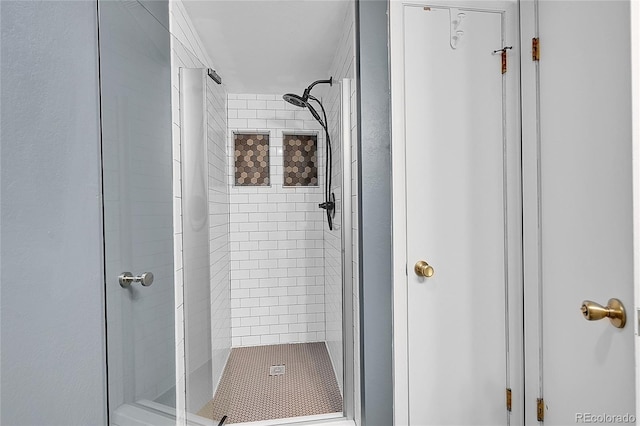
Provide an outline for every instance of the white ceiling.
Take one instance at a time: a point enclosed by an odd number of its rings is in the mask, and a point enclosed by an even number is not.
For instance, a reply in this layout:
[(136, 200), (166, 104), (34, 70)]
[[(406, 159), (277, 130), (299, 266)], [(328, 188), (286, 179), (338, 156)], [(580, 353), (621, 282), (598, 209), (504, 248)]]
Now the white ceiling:
[(350, 1), (340, 0), (186, 0), (184, 5), (221, 77), (229, 93), (301, 93), (312, 81), (329, 78), (328, 73), (338, 45), (342, 27)]

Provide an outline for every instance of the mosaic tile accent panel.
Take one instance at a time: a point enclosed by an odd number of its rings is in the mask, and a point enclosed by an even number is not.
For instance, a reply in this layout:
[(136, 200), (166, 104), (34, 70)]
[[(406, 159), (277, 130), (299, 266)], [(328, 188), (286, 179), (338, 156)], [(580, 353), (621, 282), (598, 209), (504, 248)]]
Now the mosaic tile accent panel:
[(317, 135), (301, 135), (291, 134), (289, 135), (283, 135), (284, 159), (284, 179), (283, 186), (318, 186), (317, 153)]
[(240, 186), (270, 186), (269, 160), (269, 134), (234, 134), (235, 152), (235, 185)]

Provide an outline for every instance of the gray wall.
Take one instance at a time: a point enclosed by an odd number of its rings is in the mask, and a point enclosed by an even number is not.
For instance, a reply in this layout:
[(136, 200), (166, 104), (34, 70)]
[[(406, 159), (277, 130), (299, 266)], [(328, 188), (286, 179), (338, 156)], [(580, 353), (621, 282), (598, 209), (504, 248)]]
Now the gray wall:
[(359, 182), (359, 203), (360, 285), (361, 361), (362, 423), (367, 426), (387, 426), (393, 424), (392, 350), (392, 295), (391, 194), (390, 113), (390, 87), (388, 65), (388, 33), (387, 0), (361, 0), (357, 2), (356, 36), (358, 40), (358, 98), (360, 134), (358, 142)]
[(0, 6), (1, 32), (1, 168), (1, 234), (0, 371), (2, 380), (0, 421), (1, 425), (98, 425), (106, 423), (102, 246), (96, 7), (93, 1), (54, 2), (2, 1)]

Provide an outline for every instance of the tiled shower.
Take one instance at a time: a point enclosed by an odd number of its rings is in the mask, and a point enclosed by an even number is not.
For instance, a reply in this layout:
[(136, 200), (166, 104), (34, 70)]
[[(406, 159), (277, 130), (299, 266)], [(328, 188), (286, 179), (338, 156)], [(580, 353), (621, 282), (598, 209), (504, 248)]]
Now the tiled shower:
[[(341, 95), (341, 80), (355, 77), (353, 23), (353, 8), (347, 9), (340, 42), (329, 70), (319, 72), (318, 78), (334, 77), (334, 86), (318, 87), (314, 93), (324, 102), (332, 145), (333, 166), (331, 191), (337, 197), (333, 231), (328, 229), (325, 211), (317, 207), (324, 201), (326, 136), (323, 129), (307, 110), (285, 103), (281, 93), (232, 93), (206, 76), (206, 69), (215, 68), (182, 3), (170, 2), (172, 43), (174, 178), (175, 209), (176, 283), (176, 388), (178, 412), (198, 413), (212, 398), (219, 384), (232, 349), (258, 346), (321, 342), (326, 346), (340, 392), (344, 392), (343, 313), (343, 251), (355, 251), (357, 239), (352, 246), (344, 247), (343, 232), (355, 233), (357, 221), (352, 220), (351, 230), (342, 230), (343, 132), (341, 114), (346, 107), (351, 115), (351, 139), (355, 141), (355, 84), (351, 84), (351, 101), (345, 104)], [(205, 105), (201, 112), (206, 130), (206, 150), (201, 159), (201, 166), (206, 168), (208, 208), (208, 273), (206, 278), (188, 279), (191, 260), (202, 256), (202, 251), (182, 246), (192, 224), (184, 214), (190, 195), (185, 179), (192, 167), (183, 157), (185, 143), (181, 103), (185, 94), (180, 79), (180, 68), (202, 69)], [(353, 155), (350, 193), (355, 197), (357, 163)], [(357, 286), (349, 285), (353, 307), (357, 307)], [(351, 313), (354, 332), (357, 336), (357, 311)], [(354, 263), (349, 279), (357, 281), (357, 269)], [(351, 215), (356, 216), (356, 204), (352, 203)], [(357, 364), (357, 353), (348, 362)]]
[[(279, 95), (247, 94), (229, 94), (228, 98), (230, 211), (231, 295), (232, 343), (233, 347), (285, 343), (321, 341), (325, 339), (324, 295), (323, 212), (317, 205), (323, 201), (323, 189), (317, 181), (323, 181), (324, 170), (314, 165), (317, 178), (314, 186), (285, 186), (284, 173), (284, 140), (294, 135), (305, 138), (316, 136), (321, 148), (314, 146), (320, 164), (324, 164), (324, 141), (318, 124), (308, 111), (288, 104)], [(242, 169), (241, 160), (236, 167), (236, 159), (247, 155), (240, 147), (246, 145), (252, 134), (268, 136), (269, 144), (270, 178), (266, 185), (236, 185), (236, 169)]]

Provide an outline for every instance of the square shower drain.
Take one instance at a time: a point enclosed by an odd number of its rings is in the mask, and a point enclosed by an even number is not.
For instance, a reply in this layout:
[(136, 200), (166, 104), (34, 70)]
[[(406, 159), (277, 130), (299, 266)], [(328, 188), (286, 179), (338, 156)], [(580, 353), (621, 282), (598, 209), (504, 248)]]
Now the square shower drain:
[(284, 375), (285, 373), (285, 366), (284, 364), (282, 365), (274, 365), (270, 366), (269, 371), (269, 376), (275, 376)]

